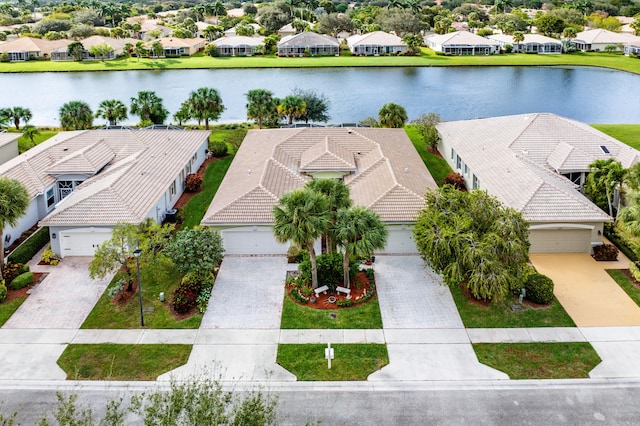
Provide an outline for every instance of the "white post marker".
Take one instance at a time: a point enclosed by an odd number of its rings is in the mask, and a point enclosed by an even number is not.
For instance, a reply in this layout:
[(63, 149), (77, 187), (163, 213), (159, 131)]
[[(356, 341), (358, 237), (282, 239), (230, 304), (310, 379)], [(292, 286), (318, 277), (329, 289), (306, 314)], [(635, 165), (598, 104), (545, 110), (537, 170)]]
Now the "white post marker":
[(325, 357), (328, 361), (328, 369), (331, 369), (331, 360), (334, 359), (334, 349), (332, 348), (330, 343), (328, 343), (328, 347), (326, 348), (325, 349)]

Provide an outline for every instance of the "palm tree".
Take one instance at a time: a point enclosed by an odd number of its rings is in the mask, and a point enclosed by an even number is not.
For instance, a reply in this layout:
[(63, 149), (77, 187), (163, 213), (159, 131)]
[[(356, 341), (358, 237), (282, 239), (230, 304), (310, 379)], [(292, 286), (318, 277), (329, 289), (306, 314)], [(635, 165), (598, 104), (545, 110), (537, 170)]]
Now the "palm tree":
[(137, 42), (134, 48), (134, 53), (135, 53), (137, 57), (137, 61), (139, 62), (141, 57), (145, 55), (147, 52), (146, 47), (145, 49), (144, 44), (142, 41), (138, 41), (140, 42)]
[(218, 91), (213, 88), (203, 87), (191, 92), (189, 97), (186, 102), (190, 118), (194, 118), (198, 120), (198, 125), (203, 119), (205, 122), (205, 129), (209, 130), (209, 120), (217, 120), (225, 109)]
[(19, 218), (23, 216), (27, 211), (30, 201), (30, 197), (27, 190), (23, 184), (17, 180), (8, 178), (0, 175), (0, 283), (3, 279), (2, 270), (4, 266), (4, 229), (8, 226), (16, 226)]
[(563, 30), (563, 37), (567, 39), (575, 38), (577, 33), (574, 27), (568, 27)]
[(34, 140), (35, 136), (40, 134), (39, 129), (36, 127), (32, 125), (25, 125), (22, 131), (22, 135), (26, 138), (30, 140), (32, 146), (33, 144), (34, 146)]
[(350, 288), (349, 266), (351, 256), (355, 256), (359, 258), (365, 257), (366, 258), (371, 257), (376, 249), (380, 249), (385, 247), (388, 235), (388, 232), (384, 224), (376, 213), (362, 206), (357, 206), (347, 209), (342, 209), (337, 212), (337, 218), (335, 226), (335, 234), (340, 246), (344, 248), (343, 269), (345, 287)]
[(164, 107), (161, 99), (152, 91), (139, 91), (137, 97), (131, 98), (130, 113), (140, 116), (140, 125), (143, 126), (149, 123), (156, 124), (162, 124), (169, 113)]
[(158, 39), (151, 44), (150, 51), (155, 58), (158, 58), (162, 56), (164, 52), (164, 48), (162, 44)]
[(262, 129), (264, 120), (267, 119), (277, 113), (277, 105), (272, 92), (264, 89), (253, 89), (246, 94), (248, 102), (246, 106), (247, 110), (247, 118), (257, 120), (260, 129)]
[(5, 115), (6, 113), (8, 119), (12, 119), (14, 123), (16, 130), (20, 130), (20, 124), (21, 120), (28, 122), (32, 118), (32, 114), (30, 109), (21, 107), (15, 107), (13, 108), (9, 108), (5, 110)]
[(326, 196), (329, 202), (329, 208), (331, 215), (331, 226), (323, 236), (325, 240), (327, 252), (331, 253), (335, 250), (336, 240), (333, 234), (332, 229), (336, 222), (337, 212), (342, 209), (348, 209), (352, 203), (349, 192), (349, 187), (340, 180), (332, 179), (315, 179), (308, 182), (305, 187)]
[(381, 127), (392, 128), (402, 128), (408, 119), (407, 114), (405, 108), (400, 105), (390, 102), (382, 106), (382, 108), (379, 110), (379, 114), (378, 120), (381, 126)]
[(309, 189), (298, 189), (283, 195), (279, 201), (278, 205), (274, 206), (272, 214), (274, 218), (273, 232), (277, 241), (284, 243), (289, 241), (298, 246), (308, 248), (312, 271), (312, 288), (317, 288), (318, 284), (316, 256), (314, 245), (315, 241), (327, 230), (330, 224), (330, 214), (328, 200), (325, 196)]
[(105, 100), (100, 103), (95, 115), (96, 118), (103, 118), (108, 120), (110, 126), (115, 126), (119, 120), (123, 120), (128, 117), (126, 105), (122, 101), (115, 99)]
[(596, 198), (604, 193), (610, 216), (614, 217), (613, 199), (625, 176), (625, 170), (620, 163), (613, 158), (599, 159), (592, 162), (589, 166), (590, 172), (586, 180), (586, 191), (595, 203), (594, 197)]
[(508, 8), (512, 8), (513, 6), (513, 1), (511, 0), (495, 0), (494, 3), (494, 11), (497, 13), (505, 13), (507, 9)]
[(281, 100), (281, 103), (277, 106), (277, 110), (279, 115), (288, 118), (288, 124), (292, 124), (294, 119), (304, 116), (306, 109), (306, 103), (300, 97), (296, 96), (290, 95)]
[(81, 130), (90, 128), (92, 126), (93, 114), (88, 104), (82, 101), (71, 101), (64, 104), (59, 110), (60, 122), (61, 127), (65, 130)]
[(524, 35), (523, 33), (519, 31), (515, 31), (513, 34), (513, 40), (516, 44), (518, 53), (521, 53), (519, 47), (521, 42), (524, 41)]

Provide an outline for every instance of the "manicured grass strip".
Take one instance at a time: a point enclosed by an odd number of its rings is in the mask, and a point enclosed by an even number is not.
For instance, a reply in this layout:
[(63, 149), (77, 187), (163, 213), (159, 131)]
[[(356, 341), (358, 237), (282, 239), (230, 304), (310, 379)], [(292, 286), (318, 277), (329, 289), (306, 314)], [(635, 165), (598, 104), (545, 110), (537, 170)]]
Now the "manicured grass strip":
[(222, 181), (233, 159), (233, 155), (228, 156), (217, 160), (210, 164), (207, 169), (204, 176), (202, 186), (202, 191), (189, 200), (185, 207), (185, 220), (183, 224), (184, 227), (191, 227), (199, 225)]
[(18, 140), (19, 153), (21, 154), (33, 147), (56, 135), (59, 132), (47, 131), (41, 131), (40, 134), (34, 136), (33, 144), (30, 139), (23, 136), (21, 136)]
[[(382, 321), (377, 296), (376, 294), (367, 302), (361, 305), (344, 308), (338, 308), (329, 310), (321, 309), (315, 309), (297, 304), (291, 300), (288, 294), (285, 294), (282, 314), (281, 329), (378, 329), (382, 328)], [(330, 317), (333, 313), (336, 317), (334, 318)]]
[(27, 298), (27, 296), (23, 296), (23, 297), (11, 300), (12, 301), (0, 303), (0, 327), (4, 325), (5, 323), (21, 305)]
[[(158, 258), (153, 264), (147, 267), (141, 268), (143, 295), (143, 301), (145, 328), (156, 329), (185, 329), (198, 328), (202, 319), (202, 314), (198, 313), (187, 319), (178, 321), (173, 317), (169, 309), (173, 292), (179, 284), (181, 275), (169, 261)], [(113, 304), (111, 299), (108, 295), (108, 288), (119, 278), (115, 277), (105, 291), (81, 327), (85, 329), (131, 329), (140, 328), (140, 321), (139, 302), (137, 293), (123, 304)], [(165, 292), (165, 302), (159, 302), (159, 292)]]
[(573, 342), (571, 343), (510, 343), (488, 344), (474, 344), (473, 347), (480, 362), (508, 374), (511, 379), (550, 379), (589, 378), (588, 373), (602, 361), (589, 342)]
[(295, 375), (299, 381), (364, 381), (372, 373), (380, 369), (389, 363), (386, 345), (382, 344), (333, 344), (335, 358), (332, 361), (332, 366), (329, 371), (324, 349), (328, 346), (324, 344), (280, 344), (278, 348), (277, 363)]
[[(463, 322), (466, 328), (515, 328), (538, 327), (575, 327), (576, 325), (555, 297), (550, 306), (542, 308), (533, 308), (523, 305), (524, 310), (517, 312), (512, 311), (508, 303), (492, 304), (488, 306), (483, 306), (473, 303), (464, 293), (460, 287), (456, 286), (450, 289)], [(513, 298), (510, 303), (517, 303), (517, 299)]]
[(427, 149), (426, 145), (416, 130), (414, 126), (408, 125), (405, 130), (433, 178), (436, 182), (438, 186), (442, 186), (444, 183), (446, 175), (452, 171), (445, 159), (432, 153)]
[(607, 272), (625, 292), (640, 308), (640, 291), (623, 272), (623, 270), (613, 269), (611, 270), (607, 270)]
[(9, 63), (0, 63), (0, 72), (36, 72), (81, 71), (186, 69), (233, 68), (297, 68), (320, 67), (401, 67), (428, 66), (549, 66), (560, 65), (602, 67), (640, 73), (640, 60), (625, 56), (620, 53), (578, 52), (572, 54), (552, 55), (511, 54), (463, 56), (439, 56), (429, 49), (422, 48), (420, 56), (385, 56), (375, 57), (329, 56), (321, 57), (281, 58), (274, 55), (246, 57), (225, 57), (213, 58), (205, 56), (158, 59), (121, 59), (103, 62), (97, 61), (78, 62), (72, 61), (57, 62), (45, 61), (32, 61)]
[(67, 380), (128, 380), (145, 381), (156, 380), (158, 376), (185, 364), (188, 360), (192, 347), (191, 345), (168, 344), (70, 344), (64, 351), (58, 360), (58, 364), (67, 374)]
[(640, 124), (595, 124), (591, 126), (612, 137), (636, 149), (640, 149)]

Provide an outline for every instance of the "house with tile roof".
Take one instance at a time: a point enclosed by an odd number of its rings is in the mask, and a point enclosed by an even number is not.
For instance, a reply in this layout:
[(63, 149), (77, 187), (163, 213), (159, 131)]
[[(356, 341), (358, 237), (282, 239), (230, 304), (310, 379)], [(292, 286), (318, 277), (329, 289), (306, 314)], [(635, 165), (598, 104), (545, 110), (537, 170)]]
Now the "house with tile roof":
[(434, 51), (452, 55), (487, 55), (499, 53), (500, 47), (497, 41), (488, 39), (467, 31), (458, 31), (445, 34), (435, 34), (425, 37), (425, 44)]
[(580, 32), (571, 40), (575, 45), (577, 49), (584, 51), (589, 51), (604, 52), (607, 46), (614, 46), (616, 51), (622, 51), (627, 44), (634, 44), (638, 45), (640, 42), (640, 37), (629, 34), (619, 33), (603, 29), (593, 29)]
[(13, 158), (17, 157), (19, 153), (18, 144), (18, 140), (22, 133), (16, 133), (0, 132), (0, 165), (8, 161)]
[[(82, 60), (111, 60), (115, 59), (124, 52), (126, 44), (128, 43), (134, 46), (139, 40), (131, 38), (115, 38), (96, 35), (80, 40), (84, 48)], [(72, 56), (68, 54), (67, 46), (51, 51), (51, 61), (70, 61), (75, 60)], [(104, 55), (104, 57), (97, 57), (91, 54), (90, 49), (95, 46), (99, 46), (100, 45), (108, 45), (112, 50)]]
[(375, 31), (375, 32), (353, 35), (347, 38), (346, 41), (352, 55), (363, 56), (373, 56), (403, 53), (407, 51), (407, 46), (399, 36), (382, 31)]
[(514, 42), (512, 35), (504, 34), (495, 34), (487, 36), (488, 39), (495, 41), (499, 44), (502, 50), (507, 45), (511, 45), (513, 49), (512, 53), (528, 53), (551, 54), (562, 54), (562, 45), (561, 41), (541, 34), (524, 34), (524, 40), (519, 43)]
[(520, 211), (530, 224), (530, 253), (577, 252), (590, 252), (593, 245), (602, 244), (603, 223), (612, 221), (611, 217), (600, 209), (580, 192), (589, 171), (589, 165), (596, 159), (616, 158), (626, 169), (640, 160), (640, 152), (583, 123), (548, 113), (535, 113), (510, 116), (440, 123), (437, 128), (441, 138), (439, 150), (452, 168), (463, 176), (468, 189), (483, 189), (495, 196), (508, 206)]
[(305, 32), (283, 37), (278, 43), (278, 56), (302, 56), (306, 54), (313, 56), (318, 55), (339, 55), (339, 42), (334, 38), (327, 35), (310, 32)]
[(252, 37), (231, 35), (219, 38), (212, 42), (216, 46), (216, 50), (219, 56), (251, 56), (256, 53), (255, 48), (264, 44), (264, 36)]
[(49, 40), (30, 37), (22, 37), (9, 41), (0, 45), (0, 54), (7, 54), (10, 62), (17, 62), (38, 59), (48, 59), (53, 51), (57, 49), (64, 48), (72, 41), (68, 40)]
[(437, 186), (403, 129), (335, 128), (287, 128), (249, 131), (224, 178), (201, 223), (221, 230), (226, 254), (285, 254), (289, 245), (276, 242), (272, 232), (273, 219), (272, 210), (283, 194), (304, 186), (311, 179), (341, 179), (349, 188), (353, 204), (367, 207), (376, 212), (387, 225), (389, 237), (384, 253), (418, 253), (412, 238), (412, 226), (419, 212), (425, 207), (424, 194)]
[(168, 57), (191, 56), (203, 49), (206, 43), (206, 40), (202, 38), (185, 38), (166, 37), (147, 42), (145, 47), (150, 48), (153, 42), (158, 41), (162, 44), (164, 52), (163, 56)]
[(19, 180), (25, 185), (31, 198), (31, 203), (27, 213), (14, 228), (4, 229), (9, 244), (25, 230), (38, 223), (43, 226), (49, 226), (52, 250), (60, 256), (75, 256), (92, 255), (96, 247), (109, 238), (113, 227), (120, 222), (139, 223), (148, 218), (161, 222), (183, 192), (186, 175), (197, 170), (205, 160), (209, 131), (161, 130), (91, 130), (85, 131), (62, 132), (0, 166), (0, 175)]

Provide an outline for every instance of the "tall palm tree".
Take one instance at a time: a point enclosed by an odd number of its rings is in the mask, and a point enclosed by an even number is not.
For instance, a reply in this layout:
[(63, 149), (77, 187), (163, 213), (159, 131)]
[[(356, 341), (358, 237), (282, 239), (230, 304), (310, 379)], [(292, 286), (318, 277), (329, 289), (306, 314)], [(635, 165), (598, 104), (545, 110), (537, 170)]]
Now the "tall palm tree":
[(314, 247), (315, 242), (328, 228), (330, 224), (330, 213), (327, 197), (309, 189), (297, 189), (282, 196), (278, 205), (274, 206), (272, 214), (274, 218), (273, 232), (276, 240), (282, 243), (290, 241), (297, 246), (307, 248), (310, 257), (313, 288), (318, 288), (316, 253)]
[(71, 101), (64, 104), (59, 110), (60, 122), (61, 127), (65, 130), (82, 130), (90, 128), (92, 126), (93, 114), (88, 104), (82, 101)]
[(22, 131), (22, 135), (26, 138), (30, 140), (32, 146), (34, 143), (35, 136), (40, 134), (39, 129), (36, 127), (32, 125), (25, 125)]
[(382, 108), (379, 111), (379, 122), (381, 127), (392, 128), (402, 128), (408, 119), (407, 114), (405, 108), (400, 105), (390, 102), (382, 106)]
[(168, 115), (170, 113), (163, 107), (162, 99), (157, 96), (155, 92), (151, 91), (139, 91), (137, 97), (131, 97), (130, 113), (140, 116), (140, 124), (143, 125), (150, 123), (155, 124), (162, 124)]
[(21, 120), (28, 122), (32, 118), (32, 114), (29, 108), (19, 107), (9, 108), (6, 111), (8, 118), (13, 120), (16, 130), (20, 130), (20, 124)]
[(248, 102), (246, 106), (247, 110), (247, 118), (254, 119), (258, 122), (259, 128), (262, 129), (264, 120), (267, 119), (277, 113), (277, 104), (272, 92), (264, 89), (253, 89), (246, 94)]
[(0, 175), (0, 281), (3, 281), (2, 270), (4, 266), (4, 229), (8, 226), (16, 226), (19, 218), (25, 214), (29, 206), (30, 201), (30, 197), (27, 190), (21, 182)]
[(308, 182), (305, 187), (326, 196), (329, 202), (329, 208), (331, 215), (331, 226), (323, 236), (325, 240), (327, 252), (331, 253), (335, 250), (336, 242), (334, 235), (333, 228), (335, 226), (338, 211), (342, 209), (348, 209), (352, 203), (349, 192), (349, 187), (340, 180), (332, 179), (315, 179)]
[(589, 166), (590, 172), (586, 180), (586, 193), (592, 197), (596, 197), (604, 192), (610, 216), (614, 217), (614, 209), (613, 205), (614, 197), (625, 176), (625, 170), (620, 163), (613, 158), (599, 159), (592, 162)]
[(213, 88), (203, 87), (191, 92), (189, 97), (186, 102), (188, 106), (188, 110), (190, 118), (197, 119), (199, 124), (203, 119), (205, 122), (205, 129), (209, 130), (209, 120), (217, 120), (225, 109), (218, 91)]
[(300, 118), (305, 115), (306, 109), (306, 104), (303, 99), (297, 96), (290, 95), (281, 100), (281, 103), (277, 107), (278, 115), (288, 118), (288, 124), (292, 124), (294, 119)]
[(357, 206), (347, 209), (342, 209), (337, 212), (337, 218), (335, 226), (335, 234), (340, 246), (344, 248), (343, 266), (344, 282), (346, 287), (350, 288), (349, 266), (351, 256), (362, 257), (371, 257), (376, 249), (380, 249), (385, 247), (388, 235), (388, 232), (384, 224), (376, 213), (362, 206)]
[(523, 33), (519, 31), (515, 31), (513, 34), (513, 40), (516, 44), (517, 48), (517, 52), (520, 53), (520, 43), (524, 41), (524, 37), (525, 38)]
[(126, 119), (128, 117), (126, 105), (122, 101), (115, 99), (111, 99), (109, 100), (105, 100), (100, 103), (95, 115), (96, 118), (103, 118), (107, 120), (111, 126), (117, 125), (117, 121)]

